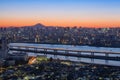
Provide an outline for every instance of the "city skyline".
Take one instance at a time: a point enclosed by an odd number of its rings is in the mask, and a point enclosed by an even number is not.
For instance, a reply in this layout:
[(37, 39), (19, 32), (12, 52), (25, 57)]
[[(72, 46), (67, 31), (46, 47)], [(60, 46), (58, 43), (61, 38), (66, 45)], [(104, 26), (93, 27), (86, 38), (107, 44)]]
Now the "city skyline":
[(0, 0), (0, 26), (4, 27), (13, 26), (26, 26), (33, 25), (37, 23), (41, 23), (47, 26), (77, 26), (96, 27), (119, 27), (120, 25), (120, 9), (120, 1), (118, 0)]

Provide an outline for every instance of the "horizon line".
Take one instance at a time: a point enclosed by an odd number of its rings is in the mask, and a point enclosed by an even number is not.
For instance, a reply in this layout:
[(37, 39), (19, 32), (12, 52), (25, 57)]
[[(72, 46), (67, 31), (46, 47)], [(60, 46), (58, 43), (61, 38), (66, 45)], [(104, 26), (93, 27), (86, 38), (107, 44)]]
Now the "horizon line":
[(63, 28), (68, 27), (74, 28), (72, 27), (83, 28), (120, 28), (120, 26), (81, 26), (83, 25), (79, 26), (75, 26), (77, 25), (72, 26), (68, 26), (56, 25), (47, 25), (40, 23), (35, 23), (37, 24), (26, 25), (22, 25), (18, 26), (16, 25), (4, 26), (0, 26), (0, 28), (4, 28), (15, 27), (19, 27), (17, 28), (22, 27), (28, 27), (32, 26), (30, 27), (37, 25), (38, 24), (42, 25), (46, 27), (65, 27)]

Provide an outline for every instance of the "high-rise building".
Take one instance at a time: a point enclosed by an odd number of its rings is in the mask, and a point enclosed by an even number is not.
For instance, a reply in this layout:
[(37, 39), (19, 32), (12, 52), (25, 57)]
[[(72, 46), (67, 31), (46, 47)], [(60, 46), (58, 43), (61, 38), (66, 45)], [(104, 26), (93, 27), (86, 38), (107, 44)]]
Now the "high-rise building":
[(7, 57), (7, 41), (6, 34), (3, 32), (2, 31), (0, 38), (0, 57), (5, 58)]
[(40, 38), (39, 35), (36, 35), (35, 38), (35, 42), (40, 42)]

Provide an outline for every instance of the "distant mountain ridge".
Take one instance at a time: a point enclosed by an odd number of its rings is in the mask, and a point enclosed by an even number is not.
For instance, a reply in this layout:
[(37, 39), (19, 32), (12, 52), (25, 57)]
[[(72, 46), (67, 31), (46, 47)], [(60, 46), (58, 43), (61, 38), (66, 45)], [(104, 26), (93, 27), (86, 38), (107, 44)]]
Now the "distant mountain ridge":
[[(17, 28), (24, 27), (34, 27), (38, 28), (49, 27), (66, 27), (64, 26), (45, 26), (44, 24), (38, 23), (37, 24), (26, 26), (8, 26), (6, 27), (0, 26), (0, 28), (13, 28), (11, 27), (15, 28), (19, 27)], [(117, 27), (97, 27), (100, 28), (120, 28), (120, 26), (115, 26)], [(86, 28), (97, 28), (95, 27), (88, 27), (84, 26), (80, 26), (79, 27)], [(66, 26), (67, 27), (77, 27), (79, 26)]]
[(40, 23), (36, 23), (38, 24), (33, 25), (33, 27), (39, 27), (37, 28), (44, 27), (46, 26)]
[(38, 24), (27, 26), (18, 26), (20, 27), (16, 26), (10, 26), (4, 27), (0, 26), (0, 28), (4, 28), (15, 27), (19, 27), (17, 28), (22, 27), (35, 27), (39, 28), (46, 27), (46, 26), (40, 23), (36, 23)]

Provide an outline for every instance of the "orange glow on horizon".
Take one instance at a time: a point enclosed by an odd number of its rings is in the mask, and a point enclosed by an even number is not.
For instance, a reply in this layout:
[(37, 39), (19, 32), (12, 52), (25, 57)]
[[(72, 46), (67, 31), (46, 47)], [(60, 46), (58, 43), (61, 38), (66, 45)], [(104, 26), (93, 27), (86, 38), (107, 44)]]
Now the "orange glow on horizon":
[(13, 26), (14, 27), (30, 26), (40, 23), (47, 26), (60, 26), (67, 27), (65, 26), (74, 27), (74, 26), (81, 27), (93, 27), (97, 28), (102, 27), (120, 27), (120, 4), (120, 0), (90, 0), (69, 0), (47, 0), (13, 0), (15, 1), (7, 0), (0, 0), (0, 27), (6, 27)]
[(28, 20), (26, 19), (22, 20), (24, 19), (18, 20), (19, 19), (14, 20), (10, 20), (9, 19), (5, 20), (0, 20), (0, 27), (5, 27), (16, 26), (14, 27), (28, 26), (34, 25), (38, 23), (40, 23), (46, 26), (61, 26), (66, 27), (67, 26), (72, 27), (77, 26), (78, 27), (82, 26), (83, 27), (93, 27), (97, 28), (102, 27), (120, 27), (120, 23), (118, 22), (114, 22), (110, 21), (106, 22), (108, 21), (95, 21), (97, 22), (92, 21), (84, 22), (80, 21), (82, 22), (71, 20), (72, 21), (68, 21), (62, 20), (61, 22), (56, 20), (50, 20), (52, 21), (48, 20), (50, 21), (40, 20), (34, 20), (30, 19)]

